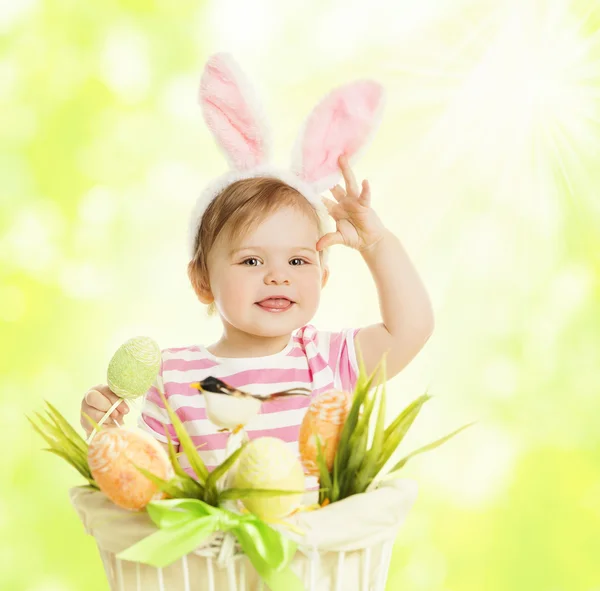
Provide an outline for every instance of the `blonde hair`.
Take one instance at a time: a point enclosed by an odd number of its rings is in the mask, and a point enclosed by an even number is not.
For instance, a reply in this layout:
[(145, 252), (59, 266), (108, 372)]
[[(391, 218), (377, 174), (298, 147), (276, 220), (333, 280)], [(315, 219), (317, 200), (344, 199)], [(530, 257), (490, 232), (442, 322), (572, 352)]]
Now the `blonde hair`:
[[(225, 232), (227, 236), (241, 237), (252, 231), (274, 212), (285, 207), (292, 207), (314, 219), (319, 229), (319, 235), (323, 235), (323, 219), (305, 197), (295, 189), (278, 179), (270, 177), (255, 177), (237, 181), (227, 186), (210, 204), (202, 217), (194, 242), (194, 255), (187, 268), (188, 276), (197, 296), (210, 289), (208, 266), (208, 256), (218, 237)], [(208, 314), (213, 315), (217, 312), (214, 302), (208, 306)], [(323, 250), (319, 257), (323, 262)]]

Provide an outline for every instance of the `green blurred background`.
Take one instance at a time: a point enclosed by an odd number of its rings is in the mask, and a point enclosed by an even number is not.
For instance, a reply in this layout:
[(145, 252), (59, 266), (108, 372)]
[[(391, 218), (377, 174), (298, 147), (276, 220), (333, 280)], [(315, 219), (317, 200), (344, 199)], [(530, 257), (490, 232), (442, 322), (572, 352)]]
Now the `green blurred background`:
[[(195, 94), (204, 61), (213, 51), (230, 50), (253, 79), (273, 118), (278, 164), (286, 165), (296, 133), (313, 104), (332, 87), (358, 77), (374, 77), (388, 89), (383, 125), (355, 172), (373, 184), (373, 206), (405, 244), (430, 290), (437, 317), (436, 333), (416, 360), (390, 383), (390, 416), (428, 387), (434, 396), (406, 440), (405, 452), (476, 418), (479, 423), (443, 447), (406, 465), (406, 475), (419, 483), (420, 497), (397, 541), (388, 589), (418, 591), (600, 591), (600, 343), (600, 2), (585, 0), (330, 2), (213, 2), (29, 0), (2, 4), (0, 11), (0, 394), (3, 408), (0, 414), (0, 589), (36, 591), (97, 591), (108, 589), (93, 540), (86, 536), (69, 503), (67, 490), (82, 481), (64, 462), (40, 450), (44, 444), (23, 418), (50, 400), (75, 424), (82, 394), (105, 379), (106, 366), (114, 350), (129, 337), (147, 333), (164, 347), (213, 342), (219, 335), (218, 320), (208, 318), (185, 277), (187, 216), (203, 184), (226, 167), (202, 121)], [(377, 297), (366, 267), (354, 251), (334, 246), (331, 279), (314, 323), (327, 330), (379, 321)]]

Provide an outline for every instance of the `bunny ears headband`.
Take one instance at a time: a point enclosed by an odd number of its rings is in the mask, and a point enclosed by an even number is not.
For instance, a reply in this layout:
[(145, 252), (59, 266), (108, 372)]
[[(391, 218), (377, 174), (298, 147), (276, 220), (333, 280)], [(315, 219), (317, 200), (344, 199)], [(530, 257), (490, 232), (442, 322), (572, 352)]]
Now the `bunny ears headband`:
[(271, 164), (271, 130), (267, 119), (250, 83), (232, 57), (225, 53), (218, 53), (211, 56), (205, 66), (200, 85), (199, 100), (205, 121), (230, 165), (229, 171), (209, 184), (198, 198), (190, 220), (189, 243), (190, 256), (194, 257), (196, 237), (203, 214), (214, 198), (228, 185), (242, 179), (265, 176), (280, 179), (301, 193), (318, 212), (323, 210), (320, 193), (334, 186), (341, 177), (337, 159), (345, 152), (351, 165), (370, 141), (380, 121), (383, 105), (383, 88), (378, 83), (368, 80), (356, 81), (334, 89), (319, 102), (306, 120), (296, 142), (290, 169), (278, 169)]

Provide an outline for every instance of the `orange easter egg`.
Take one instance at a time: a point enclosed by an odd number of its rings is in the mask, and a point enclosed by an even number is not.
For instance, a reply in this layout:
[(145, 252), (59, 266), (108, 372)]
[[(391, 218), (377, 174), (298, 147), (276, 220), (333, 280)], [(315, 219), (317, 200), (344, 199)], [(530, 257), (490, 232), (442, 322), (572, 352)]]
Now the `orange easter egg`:
[(142, 509), (152, 500), (164, 498), (164, 494), (135, 467), (143, 468), (162, 479), (170, 479), (172, 469), (168, 455), (164, 449), (152, 436), (137, 428), (113, 428), (100, 431), (91, 442), (88, 449), (88, 463), (93, 477), (102, 492), (117, 505), (125, 509), (136, 510)]
[(318, 436), (328, 469), (331, 470), (343, 427), (351, 406), (352, 395), (342, 391), (329, 391), (316, 396), (311, 403), (303, 419), (299, 433), (299, 447), (302, 463), (306, 473), (318, 477), (319, 471), (317, 460), (318, 455), (317, 440)]

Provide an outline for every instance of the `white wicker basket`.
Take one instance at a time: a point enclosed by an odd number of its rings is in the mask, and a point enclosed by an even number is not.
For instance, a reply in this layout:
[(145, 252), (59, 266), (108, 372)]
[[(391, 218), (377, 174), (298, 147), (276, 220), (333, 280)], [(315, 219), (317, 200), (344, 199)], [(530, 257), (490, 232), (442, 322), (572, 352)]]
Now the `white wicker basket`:
[[(317, 511), (297, 514), (292, 522), (306, 533), (290, 566), (303, 582), (307, 591), (384, 591), (394, 541), (402, 524), (416, 497), (416, 484), (408, 480), (397, 480), (389, 483), (376, 490), (340, 501)], [(156, 527), (145, 512), (132, 513), (117, 507), (101, 493), (82, 489), (71, 489), (71, 499), (88, 533), (95, 538), (102, 558), (111, 591), (255, 591), (267, 589), (231, 534), (215, 533), (197, 550), (164, 568), (157, 568), (142, 564), (119, 560), (115, 555), (155, 531)]]

